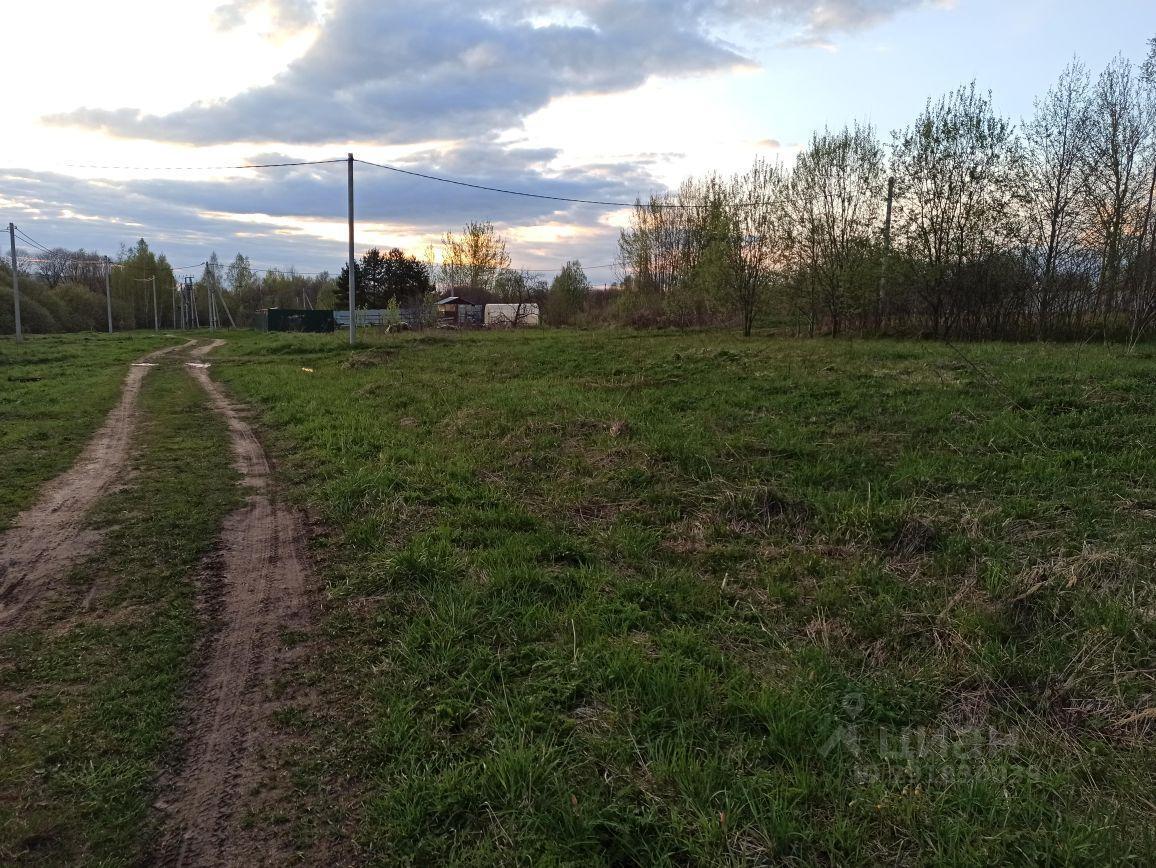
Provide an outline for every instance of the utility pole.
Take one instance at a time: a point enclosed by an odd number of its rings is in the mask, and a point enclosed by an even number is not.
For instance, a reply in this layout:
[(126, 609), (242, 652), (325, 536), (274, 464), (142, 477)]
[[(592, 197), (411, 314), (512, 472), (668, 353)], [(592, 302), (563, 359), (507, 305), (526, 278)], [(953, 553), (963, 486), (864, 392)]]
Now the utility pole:
[(208, 299), (210, 318), (210, 330), (216, 330), (219, 326), (216, 297), (217, 281), (217, 272), (215, 268), (210, 268), (207, 263), (206, 271), (211, 274), (211, 278), (206, 287)]
[(111, 264), (106, 261), (105, 276), (106, 306), (107, 318), (107, 329), (109, 334), (113, 334), (113, 324), (111, 304), (110, 279)]
[(221, 307), (223, 308), (228, 318), (231, 328), (235, 329), (236, 325), (226, 301), (222, 290), (218, 287), (218, 296)]
[(15, 223), (9, 222), (9, 228), (14, 308), (15, 339), (18, 343), (23, 340), (22, 330), (20, 298), (18, 282), (18, 272), (15, 239)]
[(877, 328), (882, 328), (884, 293), (891, 248), (891, 233), (892, 211), (895, 183), (895, 179), (892, 175), (888, 180), (888, 188), (883, 232), (884, 252), (881, 264), (877, 300)]
[(354, 238), (354, 158), (353, 153), (348, 153), (348, 268), (349, 312), (350, 316), (349, 327), (349, 344), (354, 345), (356, 338), (356, 323), (355, 319), (356, 301), (356, 286)]
[(156, 284), (156, 277), (154, 273), (152, 277), (152, 297), (154, 312), (154, 330), (159, 332), (159, 311), (157, 299)]
[(206, 284), (207, 306), (209, 321), (209, 330), (212, 331), (216, 329), (216, 320), (215, 299), (213, 291), (212, 279)]

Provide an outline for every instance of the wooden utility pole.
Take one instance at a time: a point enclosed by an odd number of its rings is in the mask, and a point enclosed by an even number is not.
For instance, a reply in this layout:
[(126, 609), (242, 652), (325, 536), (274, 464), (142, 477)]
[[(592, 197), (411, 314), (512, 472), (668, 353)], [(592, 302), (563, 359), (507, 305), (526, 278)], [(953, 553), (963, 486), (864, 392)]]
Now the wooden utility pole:
[(154, 273), (151, 279), (152, 285), (152, 297), (154, 312), (154, 330), (159, 332), (159, 312), (156, 287), (156, 277)]
[[(226, 314), (230, 323), (230, 327), (235, 329), (236, 325), (229, 309), (223, 293), (223, 289), (218, 285), (217, 293), (220, 306)], [(218, 321), (219, 319), (219, 311), (218, 313)]]
[(356, 300), (355, 246), (354, 233), (354, 155), (349, 152), (348, 158), (348, 295), (350, 320), (349, 325), (349, 344), (354, 345), (356, 338), (356, 322), (355, 318)]
[(9, 222), (10, 245), (14, 310), (15, 338), (17, 342), (23, 341), (22, 330), (21, 311), (18, 272), (15, 239), (15, 223)]
[(105, 275), (106, 308), (107, 320), (107, 330), (109, 334), (113, 334), (113, 322), (111, 304), (110, 277), (111, 263), (106, 262)]

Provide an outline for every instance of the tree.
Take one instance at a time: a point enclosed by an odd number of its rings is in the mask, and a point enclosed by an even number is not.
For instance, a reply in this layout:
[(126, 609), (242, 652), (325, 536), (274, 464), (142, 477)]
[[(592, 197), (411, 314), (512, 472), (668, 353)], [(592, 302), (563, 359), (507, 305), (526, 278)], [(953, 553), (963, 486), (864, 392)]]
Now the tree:
[(1088, 229), (1081, 206), (1081, 198), (1086, 187), (1084, 153), (1088, 146), (1090, 115), (1089, 93), (1090, 78), (1085, 66), (1073, 59), (1043, 98), (1036, 99), (1033, 117), (1024, 125), (1025, 157), (1024, 182), (1035, 271), (1036, 336), (1042, 338), (1057, 301), (1056, 296), (1062, 272), (1076, 268), (1084, 256), (1084, 239)]
[(994, 113), (990, 94), (980, 93), (973, 82), (933, 102), (929, 99), (923, 112), (912, 125), (895, 134), (893, 164), (898, 190), (897, 233), (913, 272), (914, 287), (924, 309), (928, 330), (934, 335), (946, 335), (966, 310), (975, 311), (976, 266), (987, 258), (1013, 247), (1017, 233), (1015, 201), (1020, 158), (1010, 122)]
[(395, 247), (390, 249), (382, 261), (382, 274), (381, 285), (382, 299), (387, 306), (390, 301), (395, 301), (400, 305), (407, 305), (417, 301), (427, 294), (433, 291), (433, 285), (428, 268), (425, 263)]
[(559, 325), (568, 323), (575, 314), (583, 309), (592, 285), (577, 259), (566, 263), (552, 282), (545, 303), (551, 323)]
[(73, 253), (63, 248), (57, 247), (45, 253), (41, 253), (37, 269), (38, 274), (49, 288), (55, 288), (62, 282), (68, 278), (72, 267)]
[[(349, 273), (348, 264), (342, 266), (341, 271), (335, 281), (334, 294), (334, 308), (348, 310), (349, 306)], [(365, 309), (369, 306), (365, 302), (365, 297), (361, 289), (363, 285), (363, 277), (361, 264), (354, 260), (354, 271), (357, 296), (356, 301), (359, 309)]]
[[(355, 264), (357, 303), (358, 309), (386, 309), (393, 299), (400, 305), (416, 302), (433, 289), (428, 267), (413, 256), (408, 256), (398, 248), (392, 248), (384, 256), (378, 248), (371, 248)], [(336, 282), (335, 303), (337, 307), (348, 308), (348, 267), (344, 266)]]
[(721, 224), (727, 232), (720, 250), (725, 262), (721, 284), (724, 297), (728, 298), (739, 315), (743, 336), (750, 337), (756, 313), (765, 302), (775, 283), (780, 281), (789, 247), (789, 236), (784, 226), (787, 179), (781, 166), (759, 158), (748, 171), (734, 175), (721, 201)]
[(385, 287), (386, 275), (385, 260), (378, 248), (374, 247), (367, 251), (361, 258), (356, 288), (358, 299), (358, 307), (368, 309), (382, 309), (387, 303)]
[(795, 233), (795, 250), (805, 271), (805, 280), (817, 290), (816, 301), (826, 309), (833, 335), (838, 335), (847, 314), (865, 314), (871, 306), (870, 266), (875, 262), (875, 239), (878, 230), (885, 189), (883, 149), (870, 125), (854, 125), (833, 133), (827, 130), (814, 134), (807, 148), (799, 155), (789, 186), (789, 207)]
[[(220, 261), (214, 250), (204, 266), (201, 278), (194, 293), (194, 304), (197, 308), (199, 321), (205, 325), (209, 325), (210, 321), (209, 313), (214, 302), (210, 300), (210, 296), (214, 296), (219, 300), (222, 287)], [(219, 302), (216, 306), (217, 315), (221, 320), (225, 320), (225, 312)]]
[(447, 232), (442, 239), (442, 253), (439, 275), (440, 288), (447, 291), (474, 292), (494, 292), (498, 280), (509, 270), (511, 262), (504, 239), (497, 233), (491, 222), (469, 222), (459, 235)]
[(1106, 317), (1116, 309), (1126, 260), (1135, 253), (1135, 229), (1140, 223), (1146, 176), (1142, 165), (1150, 133), (1150, 119), (1132, 63), (1122, 56), (1116, 56), (1100, 75), (1092, 94), (1090, 129), (1083, 155), (1086, 203), (1093, 219), (1093, 230), (1101, 255), (1099, 290), (1101, 312)]
[(256, 275), (253, 271), (248, 257), (238, 253), (234, 259), (226, 269), (225, 284), (232, 293), (240, 295), (249, 290), (257, 281)]
[(1134, 347), (1156, 320), (1156, 213), (1153, 208), (1156, 197), (1156, 103), (1156, 37), (1149, 39), (1149, 52), (1141, 70), (1142, 95), (1148, 120), (1148, 157), (1150, 164), (1150, 177), (1143, 219), (1140, 226), (1139, 239), (1140, 254), (1130, 277), (1132, 319), (1129, 331), (1129, 344)]
[(549, 289), (544, 279), (530, 272), (510, 269), (505, 269), (496, 276), (493, 289), (500, 302), (514, 306), (514, 310), (505, 323), (513, 328), (521, 325), (530, 315), (532, 305), (544, 303)]
[[(158, 306), (169, 297), (167, 288), (172, 286), (174, 280), (172, 268), (163, 255), (159, 257), (151, 251), (146, 241), (142, 238), (130, 248), (122, 248), (119, 260), (120, 267), (112, 270), (110, 280), (115, 308), (121, 309), (127, 321), (126, 326), (138, 328), (144, 327), (152, 328), (154, 324), (152, 281), (156, 280)], [(118, 310), (114, 310), (114, 315), (119, 316)]]

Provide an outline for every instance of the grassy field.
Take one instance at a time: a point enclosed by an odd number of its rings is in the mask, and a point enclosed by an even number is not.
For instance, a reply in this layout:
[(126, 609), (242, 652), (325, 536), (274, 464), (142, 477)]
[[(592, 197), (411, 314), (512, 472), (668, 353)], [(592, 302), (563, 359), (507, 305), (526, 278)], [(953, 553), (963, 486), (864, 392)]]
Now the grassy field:
[(317, 553), (331, 590), (325, 648), (311, 675), (327, 700), (322, 713), (285, 722), (317, 746), (297, 759), (302, 798), (337, 804), (314, 815), (315, 834), (350, 833), (366, 858), (420, 863), (911, 862), (947, 864), (1145, 862), (1154, 850), (1152, 716), (1153, 692), (1156, 360), (1151, 352), (1087, 346), (968, 345), (968, 362), (944, 344), (737, 339), (723, 334), (537, 333), (402, 336), (351, 352), (338, 337), (239, 335), (219, 355), (213, 373), (258, 411), (283, 479), (325, 526)]
[(41, 485), (70, 466), (87, 440), (116, 401), (129, 362), (152, 349), (174, 341), (148, 333), (106, 335), (34, 336), (22, 343), (0, 339), (0, 455), (4, 456), (0, 466), (0, 532), (8, 526), (17, 513), (31, 502)]
[[(965, 345), (966, 358), (942, 344), (741, 339), (725, 334), (528, 332), (396, 335), (350, 350), (339, 337), (236, 333), (214, 354), (213, 375), (253, 408), (285, 491), (315, 516), (317, 567), (328, 583), (320, 641), (302, 673), (321, 701), (281, 715), (294, 788), (283, 810), (255, 819), (308, 853), (388, 864), (1146, 863), (1155, 850), (1153, 660), (1156, 656), (1156, 455), (1152, 454), (1156, 353), (1095, 346)], [(141, 863), (154, 842), (157, 774), (165, 767), (198, 633), (192, 577), (237, 495), (223, 432), (190, 379), (166, 363), (145, 380), (143, 441), (132, 483), (99, 510), (110, 529), (104, 553), (76, 573), (76, 588), (99, 587), (94, 612), (75, 618), (75, 601), (61, 600), (42, 629), (0, 639), (0, 861)], [(111, 344), (76, 337), (29, 342), (19, 368), (1, 343), (4, 418), (75, 454), (148, 337)], [(5, 472), (9, 516), (52, 471), (45, 456)]]

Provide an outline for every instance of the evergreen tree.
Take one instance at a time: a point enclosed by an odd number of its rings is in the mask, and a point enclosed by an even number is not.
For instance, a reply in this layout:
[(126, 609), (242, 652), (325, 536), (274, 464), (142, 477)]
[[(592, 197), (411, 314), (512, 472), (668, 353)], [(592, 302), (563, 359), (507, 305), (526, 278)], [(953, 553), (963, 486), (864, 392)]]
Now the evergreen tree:
[[(357, 307), (361, 309), (386, 309), (393, 299), (403, 307), (433, 290), (428, 265), (394, 247), (384, 255), (376, 248), (371, 248), (355, 264)], [(335, 309), (348, 308), (348, 267), (344, 266), (336, 280)]]

